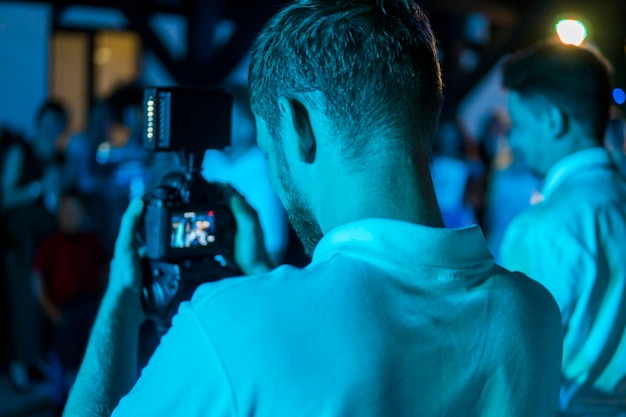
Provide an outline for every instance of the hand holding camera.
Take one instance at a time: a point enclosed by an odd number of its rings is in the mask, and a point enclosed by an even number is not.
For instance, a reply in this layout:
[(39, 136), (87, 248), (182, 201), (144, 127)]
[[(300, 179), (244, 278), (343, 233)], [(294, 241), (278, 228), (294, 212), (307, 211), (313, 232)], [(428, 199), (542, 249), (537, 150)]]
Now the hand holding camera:
[(243, 274), (235, 262), (234, 252), (236, 225), (230, 205), (231, 188), (226, 185), (206, 182), (199, 173), (204, 153), (207, 149), (222, 149), (230, 143), (232, 96), (220, 90), (177, 88), (146, 88), (144, 92), (144, 148), (153, 151), (178, 151), (184, 170), (168, 173), (154, 190), (143, 198), (145, 206), (139, 240), (146, 246), (146, 258), (142, 260), (142, 300), (145, 313), (157, 323), (158, 328), (166, 330), (181, 301), (190, 299), (196, 288), (203, 283)]
[(140, 299), (141, 289), (143, 284), (142, 279), (142, 274), (138, 249), (135, 243), (135, 233), (141, 221), (144, 205), (142, 199), (133, 199), (130, 203), (122, 218), (118, 235), (115, 245), (114, 256), (111, 264), (107, 294), (116, 298), (120, 296), (124, 296), (126, 302), (130, 304), (128, 310), (130, 313), (125, 319), (135, 322), (138, 325), (145, 320), (145, 316)]
[(234, 253), (235, 261), (246, 275), (260, 274), (268, 272), (273, 269), (273, 266), (266, 248), (263, 232), (257, 212), (250, 206), (242, 195), (233, 188), (230, 200), (230, 206), (236, 221), (237, 229), (235, 236), (234, 247)]

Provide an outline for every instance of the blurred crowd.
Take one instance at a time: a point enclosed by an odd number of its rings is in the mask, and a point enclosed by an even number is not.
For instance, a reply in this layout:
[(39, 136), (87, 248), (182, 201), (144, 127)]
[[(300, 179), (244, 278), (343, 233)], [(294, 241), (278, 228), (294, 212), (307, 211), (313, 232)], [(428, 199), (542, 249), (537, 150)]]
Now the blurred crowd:
[[(104, 100), (93, 101), (86, 126), (82, 132), (69, 132), (71, 114), (62, 101), (50, 100), (42, 103), (36, 114), (32, 138), (7, 126), (0, 126), (0, 202), (0, 229), (2, 250), (0, 260), (0, 369), (7, 370), (13, 389), (26, 393), (36, 379), (53, 379), (58, 405), (62, 404), (80, 363), (91, 326), (107, 281), (108, 268), (122, 215), (132, 197), (141, 197), (155, 188), (167, 172), (185, 170), (176, 152), (151, 152), (143, 149), (143, 89), (135, 84), (121, 87)], [(307, 262), (297, 248), (287, 251), (290, 229), (282, 206), (270, 188), (265, 157), (256, 147), (254, 125), (245, 89), (231, 87), (234, 100), (232, 116), (232, 144), (223, 150), (208, 151), (202, 165), (202, 174), (208, 181), (229, 183), (239, 191), (258, 212), (263, 227), (273, 232), (265, 234), (269, 253), (276, 265), (287, 261), (296, 264)], [(156, 342), (150, 329), (145, 332), (146, 345), (140, 357), (146, 362)]]

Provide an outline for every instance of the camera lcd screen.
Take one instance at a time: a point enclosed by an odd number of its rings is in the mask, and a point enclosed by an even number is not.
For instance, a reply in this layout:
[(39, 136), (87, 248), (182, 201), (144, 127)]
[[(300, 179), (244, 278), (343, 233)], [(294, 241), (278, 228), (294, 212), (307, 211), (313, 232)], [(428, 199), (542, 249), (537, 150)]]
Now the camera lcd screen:
[(194, 248), (208, 246), (215, 242), (215, 215), (213, 211), (205, 211), (201, 212), (195, 211), (179, 212), (172, 213), (171, 220), (171, 235), (170, 246), (173, 248)]

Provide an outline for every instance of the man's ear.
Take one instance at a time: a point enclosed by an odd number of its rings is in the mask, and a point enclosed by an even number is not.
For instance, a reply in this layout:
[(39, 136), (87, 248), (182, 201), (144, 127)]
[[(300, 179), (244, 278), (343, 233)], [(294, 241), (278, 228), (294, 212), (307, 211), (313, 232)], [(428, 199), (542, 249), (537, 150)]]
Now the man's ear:
[(297, 145), (297, 155), (300, 160), (307, 163), (311, 163), (315, 160), (316, 148), (316, 141), (308, 110), (303, 103), (295, 99), (288, 99), (282, 96), (278, 101), (279, 107), (285, 118), (285, 123), (288, 130), (293, 135)]
[(546, 120), (548, 128), (553, 137), (559, 138), (565, 134), (567, 129), (568, 119), (566, 114), (558, 107), (551, 104), (546, 107), (544, 117), (546, 117)]

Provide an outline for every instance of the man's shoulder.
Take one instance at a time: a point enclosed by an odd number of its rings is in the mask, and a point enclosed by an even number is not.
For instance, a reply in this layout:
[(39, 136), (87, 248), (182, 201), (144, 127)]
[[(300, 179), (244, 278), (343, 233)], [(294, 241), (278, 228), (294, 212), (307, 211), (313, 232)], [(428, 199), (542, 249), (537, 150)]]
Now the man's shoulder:
[(491, 292), (488, 305), (492, 305), (494, 323), (497, 323), (498, 342), (500, 346), (499, 352), (503, 353), (516, 354), (523, 352), (536, 357), (544, 357), (549, 354), (560, 364), (560, 359), (562, 340), (562, 318), (557, 302), (547, 289), (540, 283), (521, 273), (509, 271), (500, 267), (499, 270), (486, 286)]
[(214, 282), (205, 283), (198, 287), (194, 293), (191, 301), (195, 309), (209, 310), (228, 309), (234, 303), (246, 303), (247, 308), (260, 303), (272, 306), (272, 300), (286, 296), (292, 287), (300, 281), (299, 277), (306, 274), (304, 270), (290, 265), (283, 265), (267, 273), (251, 276), (242, 276), (227, 278)]
[[(492, 395), (504, 398), (509, 395), (511, 400), (533, 396), (538, 401), (545, 402), (546, 409), (555, 407), (558, 391), (562, 353), (562, 321), (557, 303), (545, 287), (523, 274), (514, 272), (498, 267), (493, 276), (485, 284), (490, 300), (485, 304), (489, 309), (489, 322), (486, 333), (489, 341), (486, 351), (489, 356), (489, 382), (484, 390)], [(518, 406), (542, 408), (540, 404), (525, 404), (521, 402)]]
[(494, 274), (486, 283), (486, 289), (493, 292), (492, 298), (496, 299), (499, 303), (506, 306), (507, 311), (511, 314), (524, 318), (524, 321), (539, 321), (543, 318), (558, 318), (560, 323), (560, 314), (555, 300), (547, 289), (541, 284), (527, 275), (518, 271), (513, 272), (498, 266)]
[(617, 173), (611, 170), (605, 170), (597, 174), (583, 175), (575, 177), (550, 193), (548, 197), (543, 201), (530, 207), (517, 216), (509, 223), (503, 239), (502, 248), (506, 251), (507, 247), (514, 247), (516, 252), (525, 246), (531, 246), (536, 251), (536, 245), (548, 245), (552, 240), (563, 241), (565, 235), (576, 236), (587, 231), (586, 223), (594, 224), (596, 220), (609, 217), (614, 218), (616, 214), (622, 214), (621, 218), (626, 218), (626, 180)]
[[(318, 290), (323, 291), (330, 286), (337, 285), (345, 280), (338, 281), (336, 278), (345, 270), (357, 267), (359, 262), (334, 254), (310, 263), (305, 267), (297, 267), (292, 265), (284, 264), (264, 274), (227, 278), (219, 281), (203, 284), (195, 291), (192, 301), (197, 304), (204, 303), (215, 305), (222, 301), (229, 303), (233, 300), (243, 301), (248, 300), (252, 303), (268, 304), (269, 309), (275, 300), (287, 303), (293, 303), (298, 297), (307, 298), (312, 298)], [(368, 265), (366, 261), (361, 264)]]
[(586, 233), (587, 229), (603, 219), (620, 217), (621, 221), (626, 218), (626, 181), (615, 173), (609, 171), (600, 176), (579, 179), (566, 184), (557, 190), (544, 201), (532, 207), (512, 222), (510, 226), (531, 235), (536, 234), (548, 235), (543, 237), (549, 238), (550, 236), (561, 239), (565, 235), (577, 236), (581, 233)]
[(597, 196), (602, 193), (596, 188), (595, 193), (591, 193), (587, 187), (580, 188), (573, 186), (569, 186), (558, 190), (546, 200), (531, 206), (515, 217), (507, 226), (503, 240), (503, 246), (513, 243), (517, 245), (527, 242), (531, 245), (542, 244), (552, 237), (561, 236), (565, 233), (571, 233), (577, 230), (577, 226), (586, 213), (596, 213), (598, 208), (609, 204), (607, 196)]
[(499, 250), (501, 259), (506, 267), (511, 267), (510, 260), (511, 257), (517, 258), (521, 256), (526, 256), (526, 252), (534, 253), (540, 249), (536, 245), (544, 245), (548, 242), (546, 238), (555, 234), (564, 225), (563, 217), (557, 215), (557, 211), (553, 210), (545, 205), (544, 202), (530, 207), (512, 219), (505, 230)]
[(547, 211), (553, 211), (560, 212), (574, 216), (586, 211), (626, 205), (626, 179), (620, 175), (617, 171), (610, 169), (605, 169), (576, 175), (550, 193), (550, 197), (544, 203), (540, 204)]

